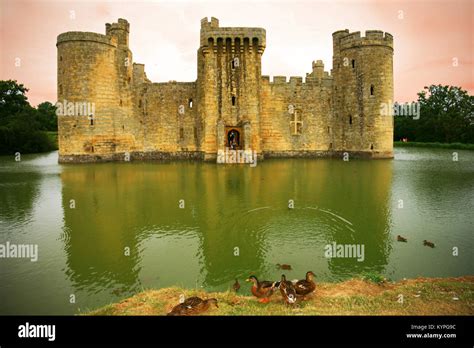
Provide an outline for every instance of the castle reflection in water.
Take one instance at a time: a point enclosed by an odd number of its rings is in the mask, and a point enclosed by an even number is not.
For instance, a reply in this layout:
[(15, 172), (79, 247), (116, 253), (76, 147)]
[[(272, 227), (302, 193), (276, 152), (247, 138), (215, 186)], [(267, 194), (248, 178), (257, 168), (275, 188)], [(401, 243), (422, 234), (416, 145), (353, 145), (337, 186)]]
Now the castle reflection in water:
[[(67, 257), (66, 273), (76, 287), (93, 292), (105, 288), (118, 288), (127, 293), (137, 291), (146, 286), (157, 287), (176, 285), (188, 287), (224, 288), (236, 278), (242, 279), (250, 274), (268, 277), (279, 277), (280, 271), (275, 267), (275, 263), (291, 263), (294, 271), (290, 276), (299, 277), (311, 268), (321, 280), (341, 279), (367, 272), (383, 272), (389, 255), (390, 195), (393, 161), (351, 161), (325, 160), (268, 160), (253, 168), (247, 165), (221, 165), (187, 162), (162, 164), (150, 163), (123, 163), (64, 166), (61, 174), (64, 217), (64, 245)], [(353, 258), (324, 258), (324, 246), (333, 243), (342, 244), (363, 244), (365, 252), (364, 262), (359, 262)], [(287, 207), (290, 200), (294, 201), (294, 210)]]

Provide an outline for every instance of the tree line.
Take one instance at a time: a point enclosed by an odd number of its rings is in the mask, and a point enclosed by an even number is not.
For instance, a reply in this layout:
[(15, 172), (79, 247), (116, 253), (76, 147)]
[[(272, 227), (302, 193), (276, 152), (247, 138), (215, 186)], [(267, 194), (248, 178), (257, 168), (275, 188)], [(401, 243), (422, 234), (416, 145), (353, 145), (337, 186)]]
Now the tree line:
[(418, 104), (419, 115), (415, 116), (394, 116), (394, 140), (399, 141), (403, 139), (414, 142), (464, 143), (467, 144), (474, 144), (474, 96), (469, 95), (468, 92), (459, 87), (438, 85), (431, 85), (418, 93)]

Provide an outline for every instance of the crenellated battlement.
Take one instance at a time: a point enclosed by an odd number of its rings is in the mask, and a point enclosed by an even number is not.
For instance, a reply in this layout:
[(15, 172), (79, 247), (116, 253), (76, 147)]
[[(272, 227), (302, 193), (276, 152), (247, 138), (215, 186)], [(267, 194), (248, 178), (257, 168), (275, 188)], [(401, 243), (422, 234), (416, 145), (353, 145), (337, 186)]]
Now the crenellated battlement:
[(113, 31), (118, 30), (122, 30), (128, 33), (129, 33), (130, 26), (128, 21), (124, 19), (120, 18), (119, 17), (118, 22), (114, 23), (106, 23), (106, 35), (110, 35)]
[(304, 78), (301, 76), (290, 76), (289, 79), (285, 76), (275, 76), (271, 79), (269, 75), (261, 75), (262, 82), (266, 83), (270, 85), (285, 86), (300, 86), (309, 85), (328, 86), (332, 84), (333, 77), (327, 72), (324, 72), (324, 75), (322, 79), (317, 77), (311, 76), (309, 74)]
[(230, 42), (232, 46), (239, 44), (242, 48), (246, 43), (249, 45), (256, 45), (264, 49), (266, 45), (266, 32), (264, 28), (241, 27), (219, 27), (219, 20), (211, 16), (211, 21), (208, 22), (207, 17), (201, 20), (200, 43), (201, 47), (207, 47)]
[(335, 49), (343, 50), (351, 48), (361, 47), (366, 46), (385, 46), (393, 49), (393, 37), (390, 33), (377, 30), (368, 30), (365, 32), (365, 36), (361, 36), (361, 34), (359, 31), (350, 33), (348, 29), (339, 31), (333, 33), (333, 37)]

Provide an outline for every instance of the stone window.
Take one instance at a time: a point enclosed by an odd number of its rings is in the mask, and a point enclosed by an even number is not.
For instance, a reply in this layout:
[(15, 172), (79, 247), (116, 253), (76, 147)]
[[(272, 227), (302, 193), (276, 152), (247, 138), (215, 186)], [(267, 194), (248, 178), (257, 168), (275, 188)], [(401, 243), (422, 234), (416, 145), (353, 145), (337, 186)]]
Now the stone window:
[(234, 96), (232, 96), (232, 106), (235, 106), (236, 102), (236, 97)]
[(193, 99), (189, 99), (188, 104), (189, 108), (192, 109), (193, 107)]
[(180, 130), (180, 139), (181, 141), (184, 140), (184, 128), (181, 127)]
[(59, 60), (62, 61), (63, 59), (61, 55)]
[(354, 70), (355, 66), (355, 61), (353, 58), (351, 62), (352, 63), (352, 67)]
[(120, 100), (120, 106), (122, 106), (123, 105), (122, 100), (121, 98)]
[(231, 61), (231, 68), (234, 69), (235, 69), (235, 61), (233, 58)]
[(349, 124), (352, 125), (352, 117), (350, 114), (349, 119)]
[(59, 86), (59, 90), (60, 94), (63, 94), (63, 88), (61, 84)]
[(370, 95), (373, 96), (374, 94), (374, 87), (373, 83), (370, 87)]
[(371, 144), (370, 149), (373, 150), (374, 148), (373, 144)]
[(142, 101), (140, 98), (138, 105), (139, 108), (143, 107), (142, 106)]
[(330, 128), (328, 125), (327, 129), (327, 133), (330, 134)]
[(300, 110), (294, 110), (293, 118), (294, 119), (290, 121), (290, 130), (292, 135), (301, 135), (302, 133), (303, 122), (301, 118), (301, 114)]
[(94, 119), (93, 115), (91, 115), (87, 118), (89, 118), (90, 126), (94, 126)]

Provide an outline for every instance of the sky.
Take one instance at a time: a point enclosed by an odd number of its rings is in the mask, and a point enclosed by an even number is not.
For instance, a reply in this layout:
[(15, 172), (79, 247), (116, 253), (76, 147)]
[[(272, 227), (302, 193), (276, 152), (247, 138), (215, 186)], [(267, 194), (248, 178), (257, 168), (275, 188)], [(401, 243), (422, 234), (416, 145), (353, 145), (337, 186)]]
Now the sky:
[(395, 100), (401, 102), (417, 100), (417, 94), (425, 85), (444, 84), (460, 86), (474, 95), (474, 0), (377, 1), (243, 0), (229, 0), (207, 1), (194, 0), (138, 1), (0, 0), (0, 80), (14, 79), (29, 88), (28, 97), (31, 104), (36, 105), (44, 101), (56, 102), (56, 38), (61, 33), (69, 31), (84, 31), (105, 33), (105, 23), (116, 22), (118, 18), (126, 18), (130, 24), (130, 45), (134, 62), (144, 63), (148, 78), (154, 82), (175, 81), (195, 81), (197, 76), (197, 51), (199, 44), (200, 19), (213, 16), (219, 19), (221, 27), (261, 27), (267, 30), (266, 48), (262, 58), (262, 75), (305, 76), (311, 69), (312, 60), (323, 59), (326, 71), (332, 68), (332, 32), (343, 29), (352, 31), (381, 30), (394, 35), (394, 64)]

